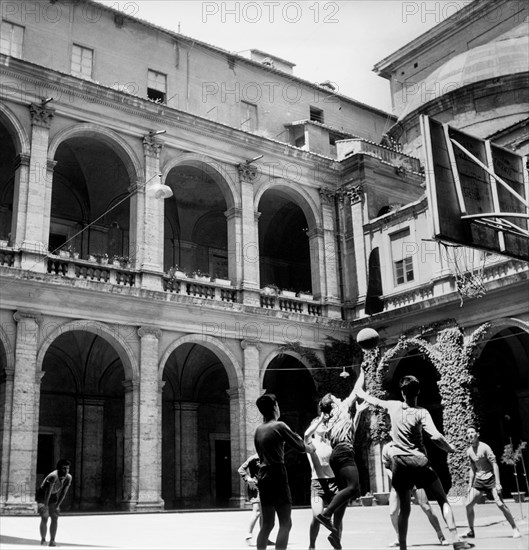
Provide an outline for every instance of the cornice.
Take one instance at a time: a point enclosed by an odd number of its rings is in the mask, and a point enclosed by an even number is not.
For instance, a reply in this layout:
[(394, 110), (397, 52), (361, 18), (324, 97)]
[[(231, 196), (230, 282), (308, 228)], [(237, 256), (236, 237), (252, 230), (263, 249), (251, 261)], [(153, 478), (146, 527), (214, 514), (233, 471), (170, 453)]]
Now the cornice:
[[(130, 95), (90, 81), (81, 79), (21, 60), (12, 60), (11, 66), (0, 65), (0, 73), (31, 84), (31, 91), (27, 91), (25, 101), (18, 98), (23, 92), (15, 89), (13, 95), (3, 98), (21, 104), (28, 104), (31, 92), (38, 101), (38, 90), (46, 89), (52, 94), (54, 90), (62, 96), (79, 98), (91, 104), (96, 104), (125, 113), (133, 118), (139, 117), (153, 122), (155, 126), (169, 126), (206, 137), (210, 137), (214, 134), (220, 138), (228, 138), (245, 148), (251, 148), (284, 157), (295, 158), (296, 162), (312, 166), (318, 161), (318, 170), (333, 172), (340, 167), (336, 159), (313, 152), (303, 150), (290, 144), (252, 133), (184, 111), (152, 102), (146, 99)], [(61, 104), (60, 97), (55, 103), (56, 115), (66, 115), (68, 102)], [(50, 80), (46, 75), (55, 75), (56, 81)], [(90, 93), (78, 88), (90, 89), (95, 93)], [(108, 97), (112, 95), (117, 100), (113, 101)], [(168, 138), (164, 145), (171, 145)], [(34, 76), (39, 70), (42, 76)], [(78, 87), (74, 87), (74, 83), (78, 83)], [(4, 94), (8, 89), (4, 86)]]

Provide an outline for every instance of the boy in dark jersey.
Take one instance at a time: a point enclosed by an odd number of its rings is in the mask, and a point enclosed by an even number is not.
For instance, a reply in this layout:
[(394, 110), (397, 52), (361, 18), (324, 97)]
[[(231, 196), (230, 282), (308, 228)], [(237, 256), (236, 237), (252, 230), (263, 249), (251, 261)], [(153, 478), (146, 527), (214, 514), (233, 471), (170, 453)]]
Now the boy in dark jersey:
[(265, 393), (257, 399), (256, 404), (263, 417), (263, 423), (256, 430), (254, 437), (255, 448), (259, 457), (260, 466), (257, 476), (257, 483), (261, 504), (262, 523), (257, 539), (257, 550), (266, 550), (270, 533), (274, 526), (276, 512), (279, 520), (279, 528), (276, 540), (276, 550), (283, 550), (287, 548), (291, 525), (291, 517), (292, 501), (284, 459), (284, 444), (303, 454), (307, 450), (302, 438), (291, 430), (284, 422), (277, 421), (280, 415), (280, 409), (274, 394)]
[(471, 538), (475, 538), (474, 527), (474, 507), (482, 491), (491, 494), (496, 504), (500, 509), (509, 523), (513, 530), (513, 538), (520, 538), (521, 534), (509, 509), (504, 502), (501, 494), (502, 490), (496, 458), (490, 446), (479, 440), (479, 432), (472, 426), (467, 429), (467, 439), (470, 444), (466, 452), (470, 464), (469, 481), (469, 490), (466, 503), (466, 510), (469, 527), (469, 531), (463, 536)]

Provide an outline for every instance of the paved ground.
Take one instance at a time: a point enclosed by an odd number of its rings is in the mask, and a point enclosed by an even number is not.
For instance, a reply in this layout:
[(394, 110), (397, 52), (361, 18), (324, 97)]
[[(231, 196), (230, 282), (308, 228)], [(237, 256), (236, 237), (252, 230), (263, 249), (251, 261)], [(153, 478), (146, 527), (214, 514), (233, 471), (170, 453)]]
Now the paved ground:
[[(228, 511), (174, 512), (147, 514), (64, 515), (60, 518), (57, 540), (58, 547), (93, 548), (211, 550), (224, 549), (235, 550), (248, 548), (244, 541), (249, 515), (247, 510)], [(512, 502), (508, 503), (519, 524), (523, 539), (512, 539), (510, 528), (494, 504), (481, 504), (476, 509), (476, 550), (527, 550), (529, 534), (528, 518), (529, 514), (529, 504), (524, 502), (522, 513), (518, 504)], [(395, 537), (388, 519), (388, 506), (355, 507), (347, 509), (344, 523), (343, 546), (345, 550), (383, 550)], [(39, 516), (24, 517), (2, 516), (0, 520), (0, 550), (40, 548), (38, 530)], [(418, 506), (413, 506), (408, 540), (410, 549), (425, 550), (440, 550), (435, 534)], [(293, 513), (293, 525), (288, 549), (295, 550), (308, 548), (308, 527), (311, 516), (310, 509), (295, 509)], [(461, 533), (466, 526), (464, 507), (458, 504), (454, 510)], [(327, 550), (332, 548), (326, 537), (328, 532), (322, 527), (317, 545), (318, 549)]]

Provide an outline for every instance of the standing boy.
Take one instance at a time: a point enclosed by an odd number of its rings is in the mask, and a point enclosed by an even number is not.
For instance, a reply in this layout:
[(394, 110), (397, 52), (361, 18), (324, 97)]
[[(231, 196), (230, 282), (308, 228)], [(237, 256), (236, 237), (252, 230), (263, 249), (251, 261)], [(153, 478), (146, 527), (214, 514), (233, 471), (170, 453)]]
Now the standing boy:
[(58, 519), (60, 512), (60, 506), (71, 484), (72, 477), (69, 473), (71, 464), (67, 459), (62, 459), (57, 462), (56, 469), (46, 476), (41, 485), (40, 490), (42, 500), (38, 504), (38, 512), (41, 517), (40, 527), (41, 545), (46, 545), (47, 525), (48, 519), (51, 517), (49, 546), (56, 546), (55, 538), (58, 526)]
[(257, 399), (256, 404), (263, 417), (263, 424), (257, 427), (254, 437), (255, 447), (259, 456), (260, 466), (257, 476), (257, 482), (261, 505), (262, 523), (257, 539), (257, 550), (266, 550), (269, 534), (274, 526), (276, 512), (279, 520), (279, 529), (276, 540), (276, 550), (283, 550), (287, 548), (291, 524), (292, 499), (284, 459), (284, 448), (285, 444), (302, 453), (306, 452), (306, 448), (302, 438), (291, 430), (284, 422), (278, 421), (280, 414), (280, 409), (274, 394), (265, 393)]
[(469, 527), (469, 531), (464, 536), (470, 538), (475, 538), (474, 525), (474, 507), (482, 492), (489, 493), (509, 523), (513, 530), (513, 538), (520, 538), (521, 534), (509, 509), (504, 502), (501, 494), (502, 490), (500, 479), (499, 470), (496, 458), (489, 445), (479, 440), (479, 434), (475, 427), (472, 426), (467, 429), (467, 439), (470, 444), (466, 452), (470, 464), (469, 481), (469, 490), (466, 503), (466, 510)]

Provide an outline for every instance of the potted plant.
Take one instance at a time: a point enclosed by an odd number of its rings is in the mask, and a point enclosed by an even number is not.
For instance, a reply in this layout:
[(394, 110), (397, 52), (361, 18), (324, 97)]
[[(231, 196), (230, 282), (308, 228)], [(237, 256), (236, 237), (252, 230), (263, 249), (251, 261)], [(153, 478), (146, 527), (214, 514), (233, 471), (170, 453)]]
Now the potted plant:
[(390, 493), (388, 492), (381, 492), (377, 493), (374, 493), (374, 497), (377, 504), (378, 505), (388, 505), (389, 503), (389, 497)]
[(273, 283), (269, 283), (264, 286), (262, 290), (263, 294), (270, 296), (276, 296), (279, 294), (280, 290), (278, 286)]
[(8, 247), (8, 240), (6, 239), (0, 239), (0, 248), (4, 248)]
[(280, 292), (281, 296), (292, 298), (296, 297), (296, 292), (292, 289), (282, 289)]
[(59, 249), (59, 257), (64, 258), (70, 258), (70, 253), (68, 249)]
[(71, 258), (76, 259), (80, 258), (79, 257), (79, 253), (75, 247), (71, 245), (68, 248), (68, 252)]
[(167, 275), (172, 279), (179, 278), (186, 278), (187, 276), (186, 272), (180, 269), (178, 265), (176, 265), (168, 269)]
[(303, 300), (313, 300), (313, 296), (311, 292), (312, 291), (300, 291), (297, 293), (297, 297)]
[(215, 275), (213, 282), (217, 285), (222, 286), (231, 286), (231, 280), (222, 278)]
[(372, 493), (370, 492), (367, 493), (359, 499), (361, 500), (363, 506), (372, 506), (374, 497)]
[(502, 463), (507, 464), (512, 466), (516, 484), (517, 492), (510, 492), (515, 502), (524, 502), (526, 493), (520, 491), (517, 469), (517, 463), (521, 462), (523, 470), (523, 474), (526, 482), (528, 493), (529, 491), (529, 486), (523, 458), (523, 450), (527, 447), (527, 442), (521, 441), (515, 451), (511, 440), (509, 444), (505, 445), (503, 454), (501, 458)]
[(198, 269), (193, 272), (193, 278), (197, 280), (205, 282), (209, 282), (211, 281), (210, 277), (208, 273), (202, 272)]

